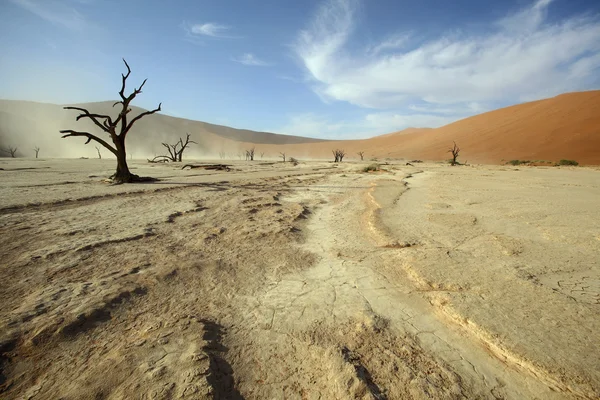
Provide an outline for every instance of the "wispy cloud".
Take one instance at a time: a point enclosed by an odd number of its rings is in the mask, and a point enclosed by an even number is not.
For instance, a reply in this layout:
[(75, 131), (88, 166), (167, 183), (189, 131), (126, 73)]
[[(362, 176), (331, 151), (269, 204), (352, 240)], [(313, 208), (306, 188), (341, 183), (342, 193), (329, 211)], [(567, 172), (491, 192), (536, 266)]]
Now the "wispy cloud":
[(369, 54), (377, 55), (383, 52), (401, 49), (408, 45), (411, 35), (407, 33), (402, 34), (396, 34), (389, 37), (383, 41), (370, 47), (368, 50)]
[(232, 27), (223, 24), (212, 22), (193, 24), (184, 21), (182, 26), (186, 33), (186, 39), (194, 43), (199, 44), (203, 43), (201, 39), (203, 37), (214, 38), (237, 39), (242, 37), (231, 34)]
[(233, 56), (232, 61), (245, 65), (250, 66), (270, 66), (271, 64), (267, 62), (260, 59), (253, 54), (251, 53), (246, 53), (239, 57), (234, 57)]
[(314, 91), (324, 99), (344, 101), (360, 106), (374, 108), (399, 108), (411, 103), (451, 104), (463, 107), (471, 103), (513, 102), (550, 96), (567, 91), (587, 89), (600, 65), (600, 19), (589, 15), (571, 17), (555, 22), (549, 22), (545, 16), (553, 0), (538, 0), (527, 7), (495, 22), (487, 34), (459, 32), (428, 39), (415, 48), (408, 48), (403, 35), (393, 35), (372, 47), (370, 52), (351, 51), (348, 44), (356, 27), (356, 17), (359, 7), (358, 0), (326, 0), (319, 8), (307, 28), (299, 33), (293, 47), (311, 79)]
[(226, 37), (226, 32), (228, 32), (230, 28), (229, 26), (210, 22), (212, 23), (196, 24), (191, 26), (190, 29), (191, 33), (201, 35), (216, 37)]
[(83, 15), (77, 10), (76, 5), (83, 5), (90, 4), (92, 0), (66, 0), (62, 1), (56, 0), (8, 0), (11, 2), (47, 21), (53, 24), (72, 30), (80, 31), (84, 29), (89, 23)]
[(313, 113), (303, 113), (290, 116), (287, 123), (271, 130), (286, 134), (333, 139), (339, 138), (348, 139), (364, 138), (405, 129), (411, 127), (429, 127), (434, 128), (446, 125), (461, 118), (454, 115), (433, 115), (422, 113), (378, 112), (373, 112), (354, 119), (342, 120), (334, 120), (325, 116)]

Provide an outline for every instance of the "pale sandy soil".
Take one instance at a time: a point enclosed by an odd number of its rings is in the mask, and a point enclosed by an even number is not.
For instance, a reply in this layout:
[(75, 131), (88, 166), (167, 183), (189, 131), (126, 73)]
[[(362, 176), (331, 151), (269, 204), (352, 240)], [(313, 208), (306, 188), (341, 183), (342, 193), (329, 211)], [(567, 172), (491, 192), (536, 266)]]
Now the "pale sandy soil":
[(324, 399), (558, 399), (600, 397), (600, 206), (600, 170), (580, 168), (449, 167), (441, 164), (387, 165), (381, 173), (361, 173), (362, 164), (302, 163), (295, 167), (289, 164), (235, 162), (233, 172), (182, 171), (176, 166), (132, 162), (136, 173), (163, 178), (156, 184), (111, 186), (101, 181), (115, 168), (112, 160), (0, 160), (0, 305), (0, 399), (169, 399), (173, 398)]

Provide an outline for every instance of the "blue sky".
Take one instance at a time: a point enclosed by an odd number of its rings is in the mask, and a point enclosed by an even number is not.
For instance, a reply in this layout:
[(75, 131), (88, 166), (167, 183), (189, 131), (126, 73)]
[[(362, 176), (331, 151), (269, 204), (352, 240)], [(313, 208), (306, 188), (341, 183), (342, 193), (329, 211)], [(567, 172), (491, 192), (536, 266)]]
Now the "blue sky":
[(435, 127), (495, 108), (572, 91), (600, 88), (600, 3), (596, 0), (515, 0), (493, 1), (469, 0), (171, 0), (0, 0), (0, 97), (58, 103), (73, 103), (114, 99), (119, 89), (124, 56), (132, 68), (131, 86), (149, 78), (135, 105), (151, 109), (162, 101), (165, 114), (243, 128), (327, 138), (358, 138), (387, 133), (409, 127)]

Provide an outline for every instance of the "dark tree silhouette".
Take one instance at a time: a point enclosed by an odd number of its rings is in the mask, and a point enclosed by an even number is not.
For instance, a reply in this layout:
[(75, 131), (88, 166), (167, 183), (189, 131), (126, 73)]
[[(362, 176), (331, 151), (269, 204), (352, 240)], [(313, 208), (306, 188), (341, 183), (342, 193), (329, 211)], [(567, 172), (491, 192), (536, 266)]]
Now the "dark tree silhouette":
[(187, 133), (185, 143), (181, 137), (179, 141), (174, 144), (162, 143), (163, 146), (168, 149), (169, 155), (167, 156), (157, 156), (154, 160), (159, 158), (174, 162), (182, 162), (183, 153), (189, 144), (193, 143), (198, 144), (194, 141), (190, 141), (190, 135), (191, 134)]
[(160, 157), (164, 157), (170, 161), (175, 162), (178, 160), (179, 148), (178, 150), (179, 142), (178, 142), (173, 145), (166, 143), (162, 143), (163, 146), (168, 149), (169, 155), (167, 156), (159, 156), (156, 158)]
[(283, 160), (284, 164), (286, 161), (286, 153), (284, 152), (280, 152), (280, 156)]
[(454, 166), (458, 164), (457, 158), (460, 152), (460, 149), (454, 141), (454, 146), (447, 151), (452, 154), (452, 156), (451, 165)]
[(7, 146), (8, 147), (0, 148), (0, 151), (5, 152), (3, 153), (9, 154), (12, 158), (16, 158), (16, 153), (18, 149), (17, 147)]
[(345, 155), (345, 151), (340, 149), (335, 149), (337, 150), (332, 150), (332, 152), (334, 155), (334, 161), (335, 163), (339, 162), (343, 162), (342, 161)]
[(37, 159), (39, 154), (40, 148), (36, 146), (35, 146), (33, 150), (34, 150), (35, 154), (35, 158)]
[(246, 150), (246, 160), (254, 161), (255, 148), (254, 147), (250, 148), (252, 149)]
[(98, 158), (101, 159), (102, 159), (101, 153), (99, 147), (95, 146), (96, 151), (97, 149)]
[(131, 111), (130, 104), (142, 90), (147, 80), (146, 78), (138, 89), (135, 88), (131, 94), (125, 95), (126, 82), (132, 70), (123, 58), (128, 73), (122, 75), (122, 85), (119, 93), (121, 100), (114, 103), (113, 107), (120, 105), (120, 110), (117, 118), (113, 119), (111, 116), (99, 114), (91, 113), (86, 109), (79, 107), (62, 107), (67, 110), (76, 110), (82, 112), (76, 119), (76, 122), (83, 118), (88, 118), (98, 127), (104, 132), (108, 134), (114, 146), (96, 135), (86, 132), (71, 130), (61, 130), (60, 133), (64, 134), (61, 138), (72, 137), (87, 137), (86, 145), (93, 140), (97, 142), (106, 148), (117, 157), (117, 166), (115, 174), (111, 176), (114, 182), (119, 183), (124, 183), (146, 181), (154, 180), (154, 179), (140, 177), (130, 172), (127, 164), (125, 140), (127, 135), (135, 123), (144, 117), (155, 113), (161, 110), (161, 103), (155, 110), (145, 111), (128, 121), (128, 115)]
[(182, 139), (181, 137), (179, 140), (179, 145), (180, 147), (178, 153), (177, 151), (177, 156), (179, 163), (180, 161), (181, 163), (184, 150), (186, 149), (189, 144), (194, 143), (192, 144), (197, 144), (197, 142), (193, 141), (190, 140), (190, 134), (186, 132), (186, 137), (185, 144)]
[(364, 153), (365, 152), (361, 151), (357, 153), (360, 157), (361, 161), (365, 160), (364, 159)]

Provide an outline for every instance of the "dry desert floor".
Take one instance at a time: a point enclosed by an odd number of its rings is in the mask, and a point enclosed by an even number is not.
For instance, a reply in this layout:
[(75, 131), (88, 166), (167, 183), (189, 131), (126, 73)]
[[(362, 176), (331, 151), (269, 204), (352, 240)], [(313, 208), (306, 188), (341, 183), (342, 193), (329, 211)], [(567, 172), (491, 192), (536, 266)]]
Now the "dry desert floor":
[(132, 161), (133, 172), (162, 179), (157, 183), (112, 186), (102, 180), (114, 169), (114, 160), (0, 160), (0, 399), (594, 399), (600, 397), (600, 169), (565, 167), (450, 166), (432, 163), (383, 165), (380, 172), (364, 173), (365, 163), (302, 162), (297, 166), (279, 162), (234, 162), (232, 171), (181, 170), (181, 166)]

